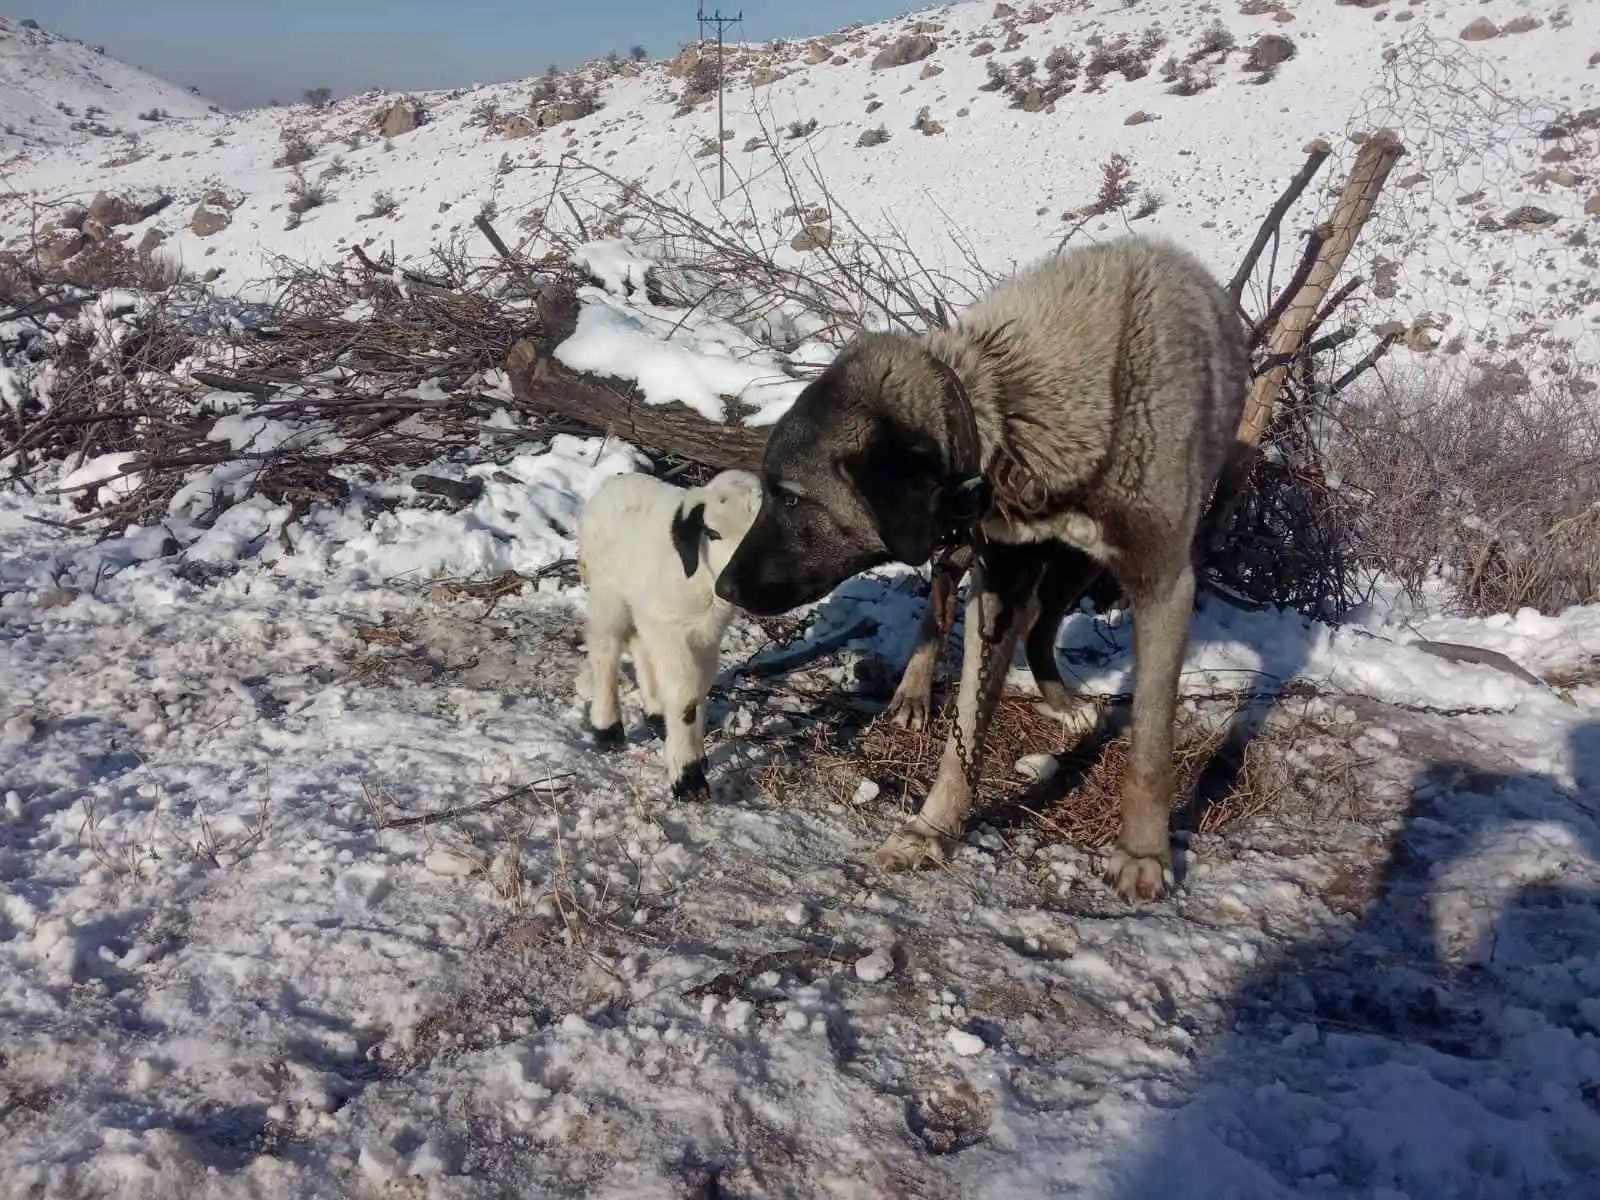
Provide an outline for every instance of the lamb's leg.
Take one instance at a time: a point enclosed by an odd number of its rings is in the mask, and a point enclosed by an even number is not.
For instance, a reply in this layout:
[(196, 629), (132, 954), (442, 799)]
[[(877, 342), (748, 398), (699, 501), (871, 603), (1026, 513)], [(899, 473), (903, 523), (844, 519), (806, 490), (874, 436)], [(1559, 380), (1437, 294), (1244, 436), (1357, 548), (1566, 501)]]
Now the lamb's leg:
[(939, 660), (955, 618), (960, 580), (971, 564), (970, 550), (961, 548), (935, 561), (932, 570), (929, 602), (919, 627), (916, 644), (887, 710), (892, 721), (903, 727), (919, 731), (926, 726), (931, 709), (931, 692)]
[(665, 758), (669, 785), (673, 800), (708, 800), (710, 796), (704, 762), (705, 696), (716, 671), (718, 644), (713, 644), (708, 653), (685, 637), (682, 625), (665, 630), (646, 630), (641, 637), (662, 702), (666, 724)]
[(644, 652), (641, 640), (636, 635), (630, 644), (630, 653), (634, 663), (636, 677), (644, 710), (644, 722), (650, 734), (657, 739), (666, 739), (666, 727), (660, 695), (649, 658)]
[(936, 780), (918, 815), (885, 840), (874, 857), (878, 866), (887, 871), (945, 859), (948, 845), (961, 835), (972, 803), (965, 767), (981, 763), (987, 730), (1004, 685), (1019, 635), (1033, 623), (1038, 611), (1037, 584), (1044, 565), (1037, 547), (1017, 548), (991, 546), (987, 562), (978, 568), (966, 615), (962, 670), (958, 694), (957, 728), (947, 741)]
[(1108, 867), (1108, 879), (1124, 899), (1159, 899), (1173, 883), (1169, 818), (1174, 790), (1173, 747), (1178, 684), (1185, 654), (1195, 589), (1193, 567), (1186, 560), (1129, 590), (1134, 622), (1135, 679), (1129, 764), (1121, 796), (1119, 837)]
[(591, 593), (587, 625), (588, 658), (591, 678), (590, 735), (597, 747), (604, 750), (617, 750), (626, 743), (620, 719), (619, 690), (619, 664), (629, 625), (626, 613), (613, 604), (598, 600)]
[(1061, 676), (1055, 646), (1061, 624), (1067, 614), (1078, 602), (1102, 569), (1096, 561), (1076, 549), (1064, 548), (1052, 557), (1039, 586), (1039, 613), (1025, 640), (1025, 654), (1041, 697), (1042, 707), (1063, 723), (1065, 737), (1074, 742), (1092, 730), (1096, 718), (1093, 707), (1072, 695)]

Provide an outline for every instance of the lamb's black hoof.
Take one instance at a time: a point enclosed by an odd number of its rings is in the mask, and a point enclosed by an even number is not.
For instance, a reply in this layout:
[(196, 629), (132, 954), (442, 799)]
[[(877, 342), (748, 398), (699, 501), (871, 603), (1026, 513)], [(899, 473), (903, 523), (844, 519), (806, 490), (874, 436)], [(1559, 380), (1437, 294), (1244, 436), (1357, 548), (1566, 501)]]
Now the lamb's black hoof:
[(666, 723), (663, 715), (646, 713), (643, 722), (650, 736), (659, 740), (666, 740)]
[(705, 771), (705, 763), (703, 759), (690, 765), (672, 785), (672, 797), (674, 801), (709, 801), (710, 791)]
[(590, 727), (590, 738), (595, 747), (603, 751), (617, 751), (625, 746), (625, 734), (621, 722), (617, 722), (606, 728)]

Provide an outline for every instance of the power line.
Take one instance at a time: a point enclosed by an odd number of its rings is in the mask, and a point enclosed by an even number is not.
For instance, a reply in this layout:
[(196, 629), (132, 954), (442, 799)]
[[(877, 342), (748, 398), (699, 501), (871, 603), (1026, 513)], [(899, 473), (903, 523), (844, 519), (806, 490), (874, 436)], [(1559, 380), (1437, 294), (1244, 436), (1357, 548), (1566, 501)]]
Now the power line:
[(724, 65), (724, 31), (728, 27), (742, 22), (742, 9), (736, 16), (724, 17), (717, 8), (711, 16), (704, 14), (703, 5), (697, 11), (700, 43), (704, 44), (707, 26), (715, 26), (717, 42), (717, 100), (718, 134), (717, 140), (719, 176), (719, 202), (725, 199), (725, 148), (723, 91), (725, 74)]

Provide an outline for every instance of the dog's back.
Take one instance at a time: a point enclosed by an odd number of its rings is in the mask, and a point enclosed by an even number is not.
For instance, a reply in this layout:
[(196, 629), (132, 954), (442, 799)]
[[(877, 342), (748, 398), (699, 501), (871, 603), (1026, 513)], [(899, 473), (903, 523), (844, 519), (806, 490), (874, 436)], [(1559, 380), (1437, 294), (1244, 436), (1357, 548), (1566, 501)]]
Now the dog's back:
[(1004, 454), (1056, 497), (1091, 494), (1100, 508), (1112, 505), (1155, 510), (1180, 520), (1198, 509), (1224, 461), (1239, 425), (1249, 372), (1244, 328), (1225, 291), (1195, 257), (1169, 241), (1128, 237), (1043, 260), (998, 286), (967, 312), (955, 331), (934, 338), (962, 343), (967, 353), (978, 352), (989, 375)]

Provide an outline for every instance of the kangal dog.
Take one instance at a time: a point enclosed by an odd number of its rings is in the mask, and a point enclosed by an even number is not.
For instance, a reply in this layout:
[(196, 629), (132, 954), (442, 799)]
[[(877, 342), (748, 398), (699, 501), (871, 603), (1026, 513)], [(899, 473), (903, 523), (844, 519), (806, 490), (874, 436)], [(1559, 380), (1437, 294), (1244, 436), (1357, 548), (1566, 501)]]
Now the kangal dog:
[(773, 427), (763, 454), (761, 511), (716, 583), (721, 598), (761, 616), (813, 602), (855, 573), (888, 562), (923, 564), (941, 544), (977, 545), (955, 723), (932, 788), (918, 815), (886, 840), (875, 859), (889, 870), (942, 858), (964, 827), (972, 805), (967, 769), (980, 759), (989, 721), (1019, 638), (1045, 700), (1058, 708), (1072, 704), (1053, 653), (1057, 627), (1103, 564), (1133, 607), (1136, 676), (1130, 755), (1109, 879), (1126, 898), (1158, 898), (1170, 884), (1173, 722), (1195, 588), (1191, 549), (1201, 510), (1233, 444), (1246, 392), (1248, 361), (1243, 325), (1223, 289), (1195, 257), (1165, 241), (1128, 237), (1043, 260), (1000, 284), (968, 310), (954, 328), (920, 335), (868, 334), (849, 345)]

